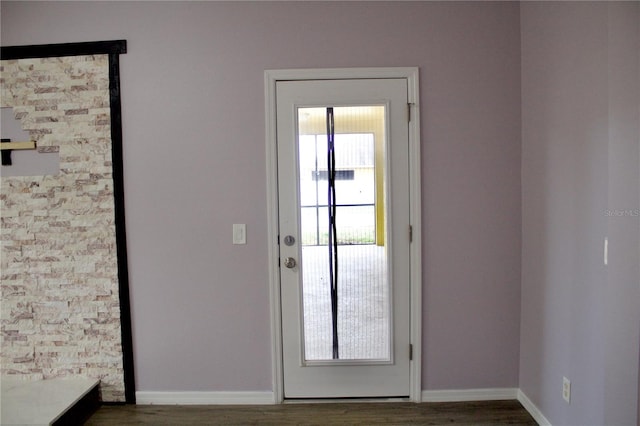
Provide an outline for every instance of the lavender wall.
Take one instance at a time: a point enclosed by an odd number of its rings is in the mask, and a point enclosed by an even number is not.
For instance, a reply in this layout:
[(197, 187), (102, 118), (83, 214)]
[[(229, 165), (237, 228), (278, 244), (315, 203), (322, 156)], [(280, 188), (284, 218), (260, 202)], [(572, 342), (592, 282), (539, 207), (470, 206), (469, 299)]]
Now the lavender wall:
[[(423, 389), (517, 387), (518, 381), (520, 305), (520, 58), (519, 7), (518, 3), (354, 2), (2, 2), (2, 45), (16, 45), (126, 39), (130, 51), (121, 57), (126, 205), (137, 387), (144, 391), (206, 391), (270, 390), (272, 386), (270, 348), (265, 169), (263, 75), (265, 69), (331, 67), (419, 66), (421, 71), (424, 256), (424, 330)], [(247, 223), (247, 246), (231, 245), (231, 224)]]
[[(554, 425), (610, 424), (623, 425), (635, 424), (637, 419), (639, 303), (638, 240), (638, 216), (639, 155), (638, 23), (640, 19), (638, 3), (574, 3), (528, 2), (521, 5), (522, 69), (522, 172), (523, 194), (522, 307), (520, 387)], [(572, 397), (570, 406), (563, 401), (561, 392), (563, 375), (572, 380)], [(609, 237), (609, 265), (603, 263), (603, 239)]]
[(604, 401), (604, 424), (634, 424), (638, 421), (636, 407), (638, 396), (637, 380), (638, 376), (637, 361), (639, 357), (640, 282), (640, 198), (638, 193), (640, 185), (640, 2), (625, 4), (608, 4), (608, 39), (609, 137), (608, 233), (609, 239), (608, 292), (606, 302), (605, 344), (608, 349), (605, 354)]

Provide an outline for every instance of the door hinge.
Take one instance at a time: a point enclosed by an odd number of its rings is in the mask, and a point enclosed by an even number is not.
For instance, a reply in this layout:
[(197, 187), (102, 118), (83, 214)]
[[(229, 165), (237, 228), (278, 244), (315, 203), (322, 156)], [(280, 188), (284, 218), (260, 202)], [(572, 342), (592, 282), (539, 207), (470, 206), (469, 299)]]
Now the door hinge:
[(411, 361), (413, 358), (413, 345), (411, 344), (409, 344), (409, 360)]
[(411, 103), (407, 103), (407, 122), (410, 122), (411, 120)]
[(411, 224), (410, 226), (409, 224), (409, 242), (412, 242), (413, 233), (412, 228)]

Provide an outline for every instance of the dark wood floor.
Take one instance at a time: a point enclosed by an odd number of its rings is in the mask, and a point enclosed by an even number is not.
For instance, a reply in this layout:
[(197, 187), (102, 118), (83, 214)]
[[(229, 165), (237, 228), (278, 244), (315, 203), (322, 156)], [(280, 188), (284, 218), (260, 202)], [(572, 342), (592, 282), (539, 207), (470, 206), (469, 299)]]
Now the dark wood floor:
[(527, 425), (535, 426), (537, 424), (518, 401), (490, 401), (484, 402), (432, 403), (350, 403), (287, 404), (279, 405), (244, 406), (166, 406), (148, 405), (140, 406), (126, 405), (101, 407), (88, 421), (86, 425), (335, 425)]

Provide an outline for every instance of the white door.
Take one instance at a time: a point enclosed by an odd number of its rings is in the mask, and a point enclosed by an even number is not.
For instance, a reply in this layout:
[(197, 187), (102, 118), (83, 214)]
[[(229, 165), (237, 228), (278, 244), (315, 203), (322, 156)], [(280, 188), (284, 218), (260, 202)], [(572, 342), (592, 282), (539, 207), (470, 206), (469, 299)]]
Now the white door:
[(282, 322), (283, 385), (285, 398), (392, 397), (410, 396), (410, 265), (408, 79), (379, 79), (278, 81), (276, 85), (276, 108), (279, 211), (280, 287)]

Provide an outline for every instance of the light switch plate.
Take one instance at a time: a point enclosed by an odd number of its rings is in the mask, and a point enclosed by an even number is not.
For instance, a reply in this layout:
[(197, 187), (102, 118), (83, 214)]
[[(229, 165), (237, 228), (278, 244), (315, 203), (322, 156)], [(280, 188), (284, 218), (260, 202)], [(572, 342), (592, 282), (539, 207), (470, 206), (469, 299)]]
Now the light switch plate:
[(571, 398), (571, 383), (569, 379), (565, 377), (563, 377), (563, 389), (562, 393), (563, 397), (567, 404), (570, 404)]
[(233, 244), (246, 244), (246, 224), (233, 224)]

